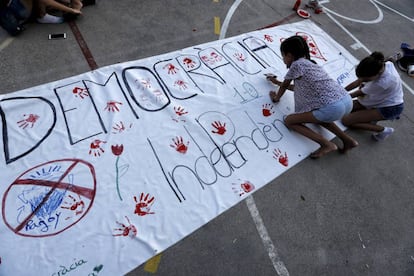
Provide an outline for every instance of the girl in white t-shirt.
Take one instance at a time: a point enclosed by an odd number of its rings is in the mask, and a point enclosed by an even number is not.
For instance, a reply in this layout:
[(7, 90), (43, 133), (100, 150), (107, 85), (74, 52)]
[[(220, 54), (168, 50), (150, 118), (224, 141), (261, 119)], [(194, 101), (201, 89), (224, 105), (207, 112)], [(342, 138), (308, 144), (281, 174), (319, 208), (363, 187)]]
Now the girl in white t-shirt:
[[(347, 91), (327, 74), (322, 68), (310, 59), (309, 48), (305, 40), (300, 36), (293, 36), (284, 40), (281, 44), (280, 48), (283, 60), (289, 69), (285, 77), (284, 81), (278, 81), (274, 75), (268, 75), (267, 79), (280, 87), (278, 92), (270, 91), (270, 97), (273, 102), (278, 102), (287, 89), (294, 91), (295, 113), (286, 116), (284, 122), (287, 127), (303, 135), (319, 144), (321, 147), (310, 155), (311, 158), (318, 158), (330, 152), (338, 149), (336, 144), (326, 139), (325, 137), (306, 126), (306, 123), (312, 123), (320, 125), (333, 133), (342, 140), (343, 144), (341, 152), (345, 152), (358, 145), (355, 140), (340, 129), (335, 123), (336, 120), (340, 120), (344, 115), (349, 113), (352, 109), (352, 100)], [(294, 84), (291, 83), (293, 79)]]
[(403, 92), (401, 79), (392, 62), (385, 60), (384, 55), (380, 52), (373, 52), (372, 54), (361, 61), (356, 68), (356, 75), (359, 78), (344, 88), (349, 91), (358, 87), (357, 90), (351, 93), (352, 98), (357, 98), (353, 103), (353, 111), (342, 119), (343, 124), (351, 128), (356, 128), (374, 132), (371, 136), (378, 141), (385, 139), (394, 132), (394, 128), (377, 125), (377, 121), (399, 119), (404, 107), (403, 100)]

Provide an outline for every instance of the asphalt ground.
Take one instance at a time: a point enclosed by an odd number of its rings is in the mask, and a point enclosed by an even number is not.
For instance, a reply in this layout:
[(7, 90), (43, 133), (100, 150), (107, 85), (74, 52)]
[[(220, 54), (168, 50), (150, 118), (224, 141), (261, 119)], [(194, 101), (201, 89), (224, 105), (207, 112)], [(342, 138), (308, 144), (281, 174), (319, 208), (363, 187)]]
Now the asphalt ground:
[[(414, 143), (414, 79), (401, 72), (405, 91), (405, 109), (400, 120), (384, 123), (397, 131), (384, 142), (374, 142), (367, 132), (348, 130), (361, 144), (345, 156), (330, 154), (319, 160), (306, 159), (249, 197), (151, 260), (130, 272), (128, 276), (149, 275), (344, 275), (414, 275), (414, 172), (413, 167)], [(29, 22), (25, 33), (13, 39), (0, 29), (0, 93), (5, 94), (83, 73), (104, 66), (153, 56), (270, 26), (293, 23), (302, 19), (292, 12), (294, 1), (266, 0), (223, 1), (179, 0), (172, 1), (152, 0), (135, 1), (131, 0), (97, 0), (96, 5), (84, 7), (82, 16), (73, 23), (43, 25)], [(312, 20), (359, 60), (377, 49), (389, 56), (399, 50), (401, 41), (414, 45), (414, 4), (412, 0), (347, 0), (322, 1), (326, 13), (310, 16)], [(67, 33), (66, 40), (48, 40), (48, 33)]]

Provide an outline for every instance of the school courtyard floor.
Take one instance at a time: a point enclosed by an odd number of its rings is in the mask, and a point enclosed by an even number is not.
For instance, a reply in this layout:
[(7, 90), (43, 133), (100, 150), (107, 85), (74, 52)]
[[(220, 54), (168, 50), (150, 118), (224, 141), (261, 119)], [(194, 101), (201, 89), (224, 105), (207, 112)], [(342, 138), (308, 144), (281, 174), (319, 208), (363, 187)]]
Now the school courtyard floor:
[[(414, 145), (414, 79), (401, 72), (404, 83), (406, 108), (400, 120), (384, 123), (397, 131), (384, 142), (374, 142), (367, 132), (348, 130), (361, 144), (345, 156), (331, 154), (319, 160), (306, 159), (277, 178), (251, 196), (157, 256), (129, 273), (128, 276), (151, 275), (301, 275), (388, 275), (414, 275)], [(149, 57), (270, 26), (293, 23), (302, 19), (292, 11), (295, 0), (242, 0), (230, 1), (218, 0), (202, 1), (124, 0), (120, 1), (96, 0), (96, 5), (84, 7), (82, 16), (73, 23), (43, 25), (31, 23), (20, 37), (12, 38), (0, 29), (0, 93), (5, 94), (79, 74), (108, 65)], [(321, 2), (325, 10), (322, 14), (311, 13), (311, 19), (359, 60), (377, 49), (388, 56), (398, 51), (402, 42), (414, 45), (414, 5), (412, 0), (331, 0)], [(67, 40), (48, 41), (48, 33), (67, 33)]]

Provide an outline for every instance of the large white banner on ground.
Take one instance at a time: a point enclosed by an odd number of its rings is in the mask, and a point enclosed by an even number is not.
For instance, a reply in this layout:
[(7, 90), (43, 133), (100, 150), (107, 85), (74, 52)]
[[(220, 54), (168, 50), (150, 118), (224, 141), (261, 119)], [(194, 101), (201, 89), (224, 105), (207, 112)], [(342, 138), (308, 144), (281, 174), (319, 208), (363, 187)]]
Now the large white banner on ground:
[(309, 155), (318, 145), (288, 130), (283, 123), (283, 116), (293, 112), (293, 92), (287, 92), (279, 104), (273, 104), (268, 97), (268, 91), (278, 89), (267, 82), (264, 73), (273, 73), (282, 79), (287, 70), (281, 58), (279, 47), (283, 39), (295, 34), (304, 36), (310, 47), (312, 58), (325, 68), (332, 78), (344, 85), (353, 80), (356, 59), (310, 20), (270, 28), (161, 55), (110, 66), (69, 78), (5, 95), (0, 97), (1, 133), (3, 149), (0, 154), (1, 171), (0, 188), (2, 218), (0, 222), (0, 275), (118, 275), (126, 273), (185, 237), (272, 180)]

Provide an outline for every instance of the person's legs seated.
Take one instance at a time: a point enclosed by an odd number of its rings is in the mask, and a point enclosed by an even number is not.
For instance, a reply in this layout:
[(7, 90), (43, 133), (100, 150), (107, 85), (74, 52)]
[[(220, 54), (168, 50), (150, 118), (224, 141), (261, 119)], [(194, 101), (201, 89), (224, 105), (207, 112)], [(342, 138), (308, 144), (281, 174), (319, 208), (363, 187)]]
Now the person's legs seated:
[(48, 8), (47, 2), (43, 0), (39, 0), (37, 9), (38, 10), (37, 15), (37, 22), (43, 24), (59, 24), (64, 22), (64, 19), (61, 17), (55, 16), (47, 13), (47, 6)]
[(311, 112), (307, 112), (303, 113), (297, 113), (288, 115), (285, 119), (285, 124), (289, 129), (293, 130), (310, 139), (319, 144), (320, 148), (311, 154), (310, 157), (314, 159), (319, 158), (328, 153), (332, 151), (336, 151), (338, 149), (336, 144), (326, 139), (325, 137), (306, 126), (305, 123), (311, 123), (320, 124), (323, 122), (318, 121)]
[(404, 106), (405, 105), (401, 104), (396, 106), (379, 108), (367, 109), (365, 108), (361, 109), (357, 109), (351, 113), (347, 115), (342, 119), (342, 123), (346, 126), (352, 128), (360, 129), (375, 132), (372, 134), (372, 138), (377, 141), (381, 141), (386, 139), (390, 135), (394, 132), (393, 128), (386, 127), (376, 124), (377, 121), (391, 120), (398, 119), (403, 110)]
[(333, 103), (324, 106), (311, 112), (317, 121), (318, 119), (320, 125), (327, 129), (338, 137), (342, 141), (343, 145), (342, 149), (340, 149), (340, 153), (345, 153), (354, 147), (358, 146), (358, 142), (339, 128), (334, 122), (341, 119), (345, 115), (350, 113), (353, 108), (353, 104), (352, 100), (350, 96), (344, 96), (344, 97)]

